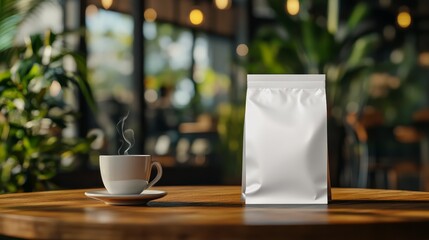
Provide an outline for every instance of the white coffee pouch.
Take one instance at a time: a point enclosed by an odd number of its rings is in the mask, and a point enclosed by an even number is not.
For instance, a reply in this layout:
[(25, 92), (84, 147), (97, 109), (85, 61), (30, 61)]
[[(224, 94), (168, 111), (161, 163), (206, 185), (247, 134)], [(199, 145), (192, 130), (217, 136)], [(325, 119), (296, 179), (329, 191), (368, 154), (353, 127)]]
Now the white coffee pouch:
[(244, 132), (243, 169), (242, 195), (246, 204), (327, 204), (328, 200), (327, 153), (327, 114), (325, 84), (325, 75), (259, 75), (249, 74), (247, 78), (247, 89)]

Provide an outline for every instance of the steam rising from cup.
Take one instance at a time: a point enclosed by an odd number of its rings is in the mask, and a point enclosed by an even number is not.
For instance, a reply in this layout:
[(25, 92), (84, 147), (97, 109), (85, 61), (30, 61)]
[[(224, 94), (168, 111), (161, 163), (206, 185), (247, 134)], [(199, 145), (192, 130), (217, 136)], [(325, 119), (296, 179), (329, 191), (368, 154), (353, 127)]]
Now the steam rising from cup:
[(135, 143), (134, 132), (132, 129), (124, 129), (125, 122), (129, 115), (129, 111), (126, 116), (121, 119), (116, 125), (116, 128), (119, 134), (122, 138), (123, 139), (120, 139), (121, 144), (118, 150), (118, 155), (121, 155), (121, 151), (124, 146), (125, 142), (128, 146), (123, 153), (123, 155), (127, 155), (129, 154), (128, 151), (132, 148)]

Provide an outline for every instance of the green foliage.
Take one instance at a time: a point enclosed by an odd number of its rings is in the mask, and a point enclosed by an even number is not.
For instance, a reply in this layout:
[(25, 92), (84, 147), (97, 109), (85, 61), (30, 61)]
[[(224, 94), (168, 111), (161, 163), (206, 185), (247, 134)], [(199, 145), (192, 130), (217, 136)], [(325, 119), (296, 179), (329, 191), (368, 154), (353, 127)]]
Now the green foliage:
[(241, 165), (242, 161), (243, 145), (243, 136), (244, 108), (239, 104), (223, 104), (219, 106), (219, 114), (218, 131), (220, 138), (220, 151), (222, 154), (222, 158), (225, 162), (223, 172), (224, 177), (227, 183), (232, 183), (237, 184), (242, 179), (237, 179), (240, 175)]
[(0, 63), (8, 62), (12, 56), (16, 53), (17, 48), (13, 48), (14, 44), (14, 39), (19, 26), (38, 12), (41, 6), (45, 3), (53, 3), (57, 0), (0, 0)]
[(83, 59), (74, 53), (57, 47), (56, 35), (48, 31), (45, 36), (35, 35), (28, 38), (23, 52), (16, 56), (14, 61), (7, 69), (0, 72), (0, 193), (46, 189), (51, 178), (57, 173), (61, 158), (75, 154), (89, 152), (91, 139), (68, 138), (63, 135), (63, 131), (69, 123), (75, 120), (78, 112), (65, 99), (66, 95), (72, 93), (73, 89), (79, 89), (84, 95), (89, 105), (95, 109), (94, 98), (87, 82), (79, 75), (64, 68), (63, 61), (66, 56), (70, 56), (75, 61), (79, 73), (85, 73), (85, 65)]

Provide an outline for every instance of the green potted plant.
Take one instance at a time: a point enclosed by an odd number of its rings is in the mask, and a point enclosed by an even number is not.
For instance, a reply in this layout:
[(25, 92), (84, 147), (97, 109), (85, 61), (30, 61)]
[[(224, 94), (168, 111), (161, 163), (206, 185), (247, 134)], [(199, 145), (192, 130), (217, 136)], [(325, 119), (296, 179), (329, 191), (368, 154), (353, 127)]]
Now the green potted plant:
[(4, 68), (11, 59), (17, 52), (21, 48), (16, 45), (16, 35), (20, 26), (25, 22), (31, 19), (35, 15), (39, 12), (40, 8), (47, 4), (53, 4), (60, 1), (58, 0), (0, 0), (0, 69)]
[[(18, 51), (11, 59), (13, 59), (5, 69), (0, 71), (0, 193), (23, 191), (29, 191), (47, 189), (51, 186), (49, 180), (57, 174), (62, 158), (66, 158), (78, 153), (89, 152), (91, 139), (81, 139), (74, 136), (67, 136), (63, 133), (68, 124), (76, 120), (78, 112), (65, 98), (66, 94), (71, 94), (77, 89), (82, 92), (90, 106), (95, 110), (95, 103), (88, 83), (78, 73), (85, 73), (85, 63), (79, 55), (58, 47), (55, 34), (49, 31), (44, 35), (33, 35), (26, 40), (26, 46), (22, 51)], [(74, 60), (78, 70), (76, 73), (65, 68), (63, 61), (68, 55)]]

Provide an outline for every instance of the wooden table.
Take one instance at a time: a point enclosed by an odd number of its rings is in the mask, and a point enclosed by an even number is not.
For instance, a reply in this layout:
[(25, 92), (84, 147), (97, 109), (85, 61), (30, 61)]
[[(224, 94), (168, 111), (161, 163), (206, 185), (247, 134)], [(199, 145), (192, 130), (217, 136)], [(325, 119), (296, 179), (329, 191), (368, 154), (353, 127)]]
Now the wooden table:
[(0, 234), (23, 238), (74, 239), (224, 239), (401, 239), (429, 239), (429, 193), (405, 191), (359, 189), (333, 189), (333, 202), (327, 206), (303, 205), (245, 206), (240, 203), (240, 186), (223, 186), (197, 187), (188, 186), (184, 187), (155, 187), (158, 189), (167, 191), (168, 195), (152, 202), (147, 206), (110, 206), (84, 196), (84, 190), (72, 190), (0, 195)]

